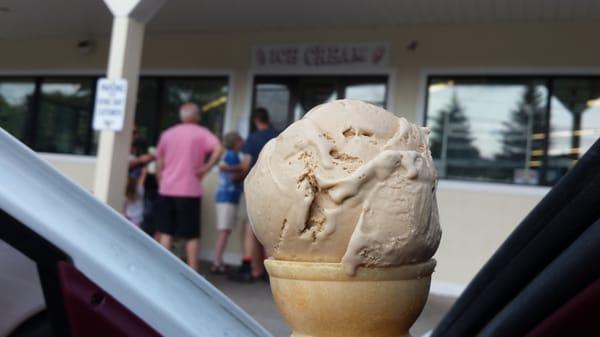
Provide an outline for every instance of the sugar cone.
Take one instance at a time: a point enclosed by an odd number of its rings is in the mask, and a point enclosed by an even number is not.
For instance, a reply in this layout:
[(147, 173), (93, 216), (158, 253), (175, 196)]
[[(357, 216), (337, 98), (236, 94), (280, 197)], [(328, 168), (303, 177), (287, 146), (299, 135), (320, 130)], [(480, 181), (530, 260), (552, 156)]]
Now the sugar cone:
[(409, 329), (416, 320), (425, 305), (429, 290), (431, 275), (436, 263), (434, 259), (424, 263), (386, 268), (359, 268), (355, 276), (351, 276), (345, 273), (341, 264), (332, 263), (297, 262), (268, 259), (265, 264), (270, 277), (271, 288), (276, 303), (284, 318), (293, 330), (292, 337), (401, 337), (410, 336)]

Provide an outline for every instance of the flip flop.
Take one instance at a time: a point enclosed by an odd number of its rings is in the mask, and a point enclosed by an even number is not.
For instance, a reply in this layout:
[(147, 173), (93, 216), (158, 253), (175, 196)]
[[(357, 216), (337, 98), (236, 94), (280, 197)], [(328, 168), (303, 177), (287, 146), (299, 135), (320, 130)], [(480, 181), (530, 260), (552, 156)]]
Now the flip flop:
[(213, 264), (210, 269), (211, 273), (219, 275), (228, 273), (227, 272), (227, 266), (223, 264), (221, 265), (215, 265)]

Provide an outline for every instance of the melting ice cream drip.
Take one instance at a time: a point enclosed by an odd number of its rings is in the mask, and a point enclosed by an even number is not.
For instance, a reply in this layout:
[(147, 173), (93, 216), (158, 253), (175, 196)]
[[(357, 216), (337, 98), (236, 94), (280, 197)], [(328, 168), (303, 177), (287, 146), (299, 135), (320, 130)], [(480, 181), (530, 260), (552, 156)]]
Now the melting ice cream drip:
[(303, 126), (306, 133), (304, 135), (306, 141), (295, 145), (297, 149), (305, 150), (309, 144), (312, 146), (318, 151), (316, 151), (322, 164), (326, 168), (332, 168), (333, 164), (329, 154), (334, 147), (327, 141), (322, 140), (326, 138), (324, 134), (316, 124), (312, 120), (305, 118), (295, 123), (299, 123)]
[[(376, 157), (359, 168), (348, 177), (335, 181), (328, 181), (318, 175), (316, 177), (321, 187), (328, 189), (327, 192), (333, 201), (340, 205), (347, 199), (358, 195), (362, 188), (374, 180), (377, 182), (371, 189), (371, 191), (360, 193), (364, 196), (363, 205), (363, 209), (353, 233), (345, 255), (342, 260), (346, 270), (349, 274), (354, 274), (358, 265), (362, 264), (361, 260), (358, 256), (361, 250), (367, 247), (369, 240), (362, 239), (365, 214), (370, 208), (372, 201), (372, 195), (379, 189), (391, 188), (383, 184), (379, 184), (387, 179), (402, 166), (406, 170), (405, 178), (412, 179), (417, 178), (420, 165), (420, 154), (414, 151), (397, 151), (388, 150), (380, 152)], [(329, 229), (329, 235), (335, 230), (335, 220), (328, 216), (325, 227)]]

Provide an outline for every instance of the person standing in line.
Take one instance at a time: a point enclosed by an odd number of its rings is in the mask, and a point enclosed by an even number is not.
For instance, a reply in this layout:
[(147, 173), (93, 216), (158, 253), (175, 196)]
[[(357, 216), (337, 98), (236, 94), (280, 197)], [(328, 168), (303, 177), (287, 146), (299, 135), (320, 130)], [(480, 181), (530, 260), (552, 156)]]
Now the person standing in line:
[[(258, 108), (252, 112), (251, 120), (255, 129), (248, 137), (242, 150), (243, 155), (242, 166), (244, 169), (244, 176), (248, 173), (258, 158), (259, 153), (267, 142), (278, 135), (277, 131), (272, 128), (268, 111), (264, 108)], [(245, 254), (241, 266), (236, 273), (230, 276), (231, 280), (242, 282), (251, 282), (266, 276), (266, 272), (264, 266), (265, 253), (263, 247), (254, 234), (249, 222), (245, 220), (244, 253)]]
[(143, 219), (145, 210), (144, 207), (144, 188), (145, 180), (147, 175), (146, 168), (142, 168), (138, 178), (136, 178), (132, 175), (128, 175), (125, 196), (126, 198), (123, 211), (125, 217), (138, 227), (140, 227)]
[(227, 268), (223, 261), (223, 253), (227, 244), (228, 238), (231, 232), (237, 226), (238, 216), (239, 204), (243, 190), (243, 174), (244, 168), (241, 161), (239, 152), (244, 143), (242, 137), (236, 132), (229, 132), (223, 138), (223, 143), (226, 150), (219, 168), (219, 180), (216, 195), (216, 213), (218, 234), (211, 272), (218, 274), (222, 274), (226, 272)]
[(206, 128), (198, 125), (200, 118), (200, 112), (198, 106), (192, 103), (186, 103), (180, 107), (180, 115), (181, 123), (166, 130), (161, 134), (156, 153), (156, 175), (159, 185), (159, 197), (157, 201), (157, 227), (160, 234), (160, 243), (170, 251), (173, 237), (177, 237), (186, 240), (186, 255), (188, 266), (197, 271), (200, 233), (201, 205), (201, 199), (203, 195), (202, 179), (219, 160), (223, 152), (223, 148), (218, 138)]
[[(158, 185), (155, 176), (154, 147), (149, 147), (145, 141), (139, 136), (138, 127), (134, 126), (132, 137), (132, 141), (130, 149), (129, 164), (129, 177), (139, 180), (140, 174), (144, 175), (142, 187), (138, 187), (143, 189), (142, 205), (137, 210), (143, 210), (142, 219), (139, 225), (141, 229), (157, 241), (159, 241), (159, 237), (155, 222), (155, 205), (158, 194)], [(139, 206), (132, 206), (140, 203), (131, 203), (127, 206), (135, 208)], [(128, 188), (131, 186), (128, 181)]]
[(139, 137), (138, 127), (134, 126), (132, 133), (132, 140), (130, 148), (130, 152), (128, 164), (129, 168), (128, 172), (130, 176), (132, 176), (137, 179), (140, 175), (142, 171), (148, 164), (154, 160), (154, 156), (148, 152), (148, 145), (143, 139)]

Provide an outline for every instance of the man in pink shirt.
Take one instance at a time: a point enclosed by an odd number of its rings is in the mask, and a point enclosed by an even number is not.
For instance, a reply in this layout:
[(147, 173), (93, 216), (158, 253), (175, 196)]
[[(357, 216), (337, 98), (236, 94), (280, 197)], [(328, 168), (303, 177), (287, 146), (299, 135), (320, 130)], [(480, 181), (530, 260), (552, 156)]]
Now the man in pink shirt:
[(199, 247), (201, 199), (203, 192), (201, 181), (204, 176), (219, 161), (223, 148), (218, 138), (207, 129), (198, 125), (200, 116), (198, 106), (192, 103), (186, 103), (180, 107), (181, 123), (166, 130), (161, 134), (156, 153), (157, 170), (156, 175), (159, 182), (159, 199), (157, 203), (158, 230), (160, 231), (160, 242), (166, 249), (171, 249), (172, 237), (180, 237), (187, 240), (186, 244), (187, 264), (196, 271)]

